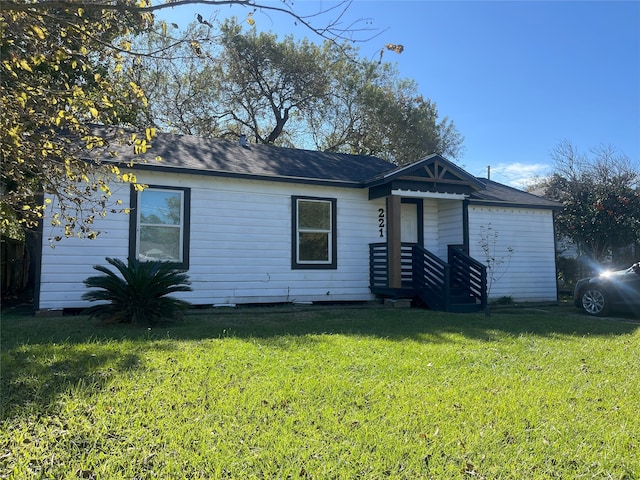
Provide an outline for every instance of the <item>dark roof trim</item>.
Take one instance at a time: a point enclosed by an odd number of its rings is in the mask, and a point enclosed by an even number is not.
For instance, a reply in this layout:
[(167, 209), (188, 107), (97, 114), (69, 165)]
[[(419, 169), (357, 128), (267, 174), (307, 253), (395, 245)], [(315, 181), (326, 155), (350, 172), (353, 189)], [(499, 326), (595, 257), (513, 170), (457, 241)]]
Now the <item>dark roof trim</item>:
[[(278, 147), (258, 144), (242, 145), (238, 142), (185, 135), (159, 133), (152, 141), (151, 155), (162, 157), (162, 162), (137, 163), (137, 159), (144, 161), (144, 156), (139, 157), (132, 155), (133, 149), (128, 140), (114, 142), (104, 149), (107, 153), (116, 152), (118, 157), (103, 160), (133, 170), (204, 176), (358, 189), (370, 188), (370, 196), (377, 196), (397, 188), (428, 192), (439, 191), (469, 195), (470, 203), (476, 205), (504, 205), (536, 208), (560, 208), (559, 204), (491, 181), (477, 178), (438, 154), (433, 154), (411, 164), (399, 167), (376, 157)], [(106, 127), (95, 127), (96, 133), (105, 133)]]
[(229, 178), (236, 178), (248, 180), (271, 181), (276, 182), (306, 184), (348, 188), (366, 188), (365, 184), (361, 182), (354, 182), (335, 180), (328, 180), (299, 177), (273, 176), (256, 174), (250, 174), (227, 171), (197, 170), (192, 168), (184, 167), (172, 167), (163, 165), (146, 163), (144, 164), (136, 163), (132, 165), (126, 164), (120, 164), (120, 168), (126, 168), (132, 170), (158, 171), (167, 173)]
[(475, 205), (500, 206), (507, 206), (521, 208), (534, 208), (558, 210), (562, 208), (562, 204), (535, 195), (503, 184), (486, 179), (477, 179), (487, 187), (481, 191), (477, 191), (472, 194), (469, 199), (469, 203)]
[(369, 186), (374, 186), (386, 183), (404, 176), (408, 176), (417, 171), (424, 169), (426, 165), (438, 162), (443, 165), (453, 174), (458, 177), (463, 181), (469, 183), (470, 187), (475, 190), (481, 190), (485, 188), (485, 184), (472, 175), (438, 154), (431, 154), (423, 159), (408, 165), (402, 166), (368, 181)]
[[(394, 174), (401, 172), (411, 172), (414, 167), (420, 168), (426, 159), (415, 164), (403, 167), (388, 175), (392, 178), (371, 182), (364, 182), (297, 177), (280, 176), (215, 170), (196, 170), (186, 167), (177, 167), (154, 163), (137, 163), (132, 166), (125, 164), (120, 164), (121, 167), (136, 170), (156, 171), (168, 173), (262, 181), (289, 183), (357, 189), (370, 188), (369, 199), (388, 195), (390, 191), (399, 180)], [(467, 200), (470, 205), (477, 205), (501, 207), (560, 210), (562, 205), (510, 187), (483, 179), (472, 177), (475, 184), (479, 184), (485, 187), (490, 186), (494, 193), (493, 198), (483, 198), (488, 192), (474, 192)], [(434, 188), (425, 188), (425, 191), (434, 191)], [(425, 184), (430, 183), (425, 178)], [(373, 194), (374, 190), (378, 194)]]
[(485, 200), (473, 199), (471, 198), (467, 200), (470, 205), (499, 207), (518, 208), (533, 209), (548, 210), (552, 210), (557, 211), (562, 209), (561, 205), (557, 206), (549, 205), (536, 204), (518, 203), (514, 203), (506, 201), (494, 200)]

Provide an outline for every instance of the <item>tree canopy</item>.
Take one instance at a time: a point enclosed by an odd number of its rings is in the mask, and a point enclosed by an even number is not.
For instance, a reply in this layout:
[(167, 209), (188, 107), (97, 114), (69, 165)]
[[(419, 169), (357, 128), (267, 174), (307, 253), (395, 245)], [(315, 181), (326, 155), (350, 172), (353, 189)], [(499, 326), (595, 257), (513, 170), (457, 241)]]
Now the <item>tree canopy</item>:
[[(375, 154), (399, 163), (433, 151), (455, 154), (462, 139), (447, 119), (438, 122), (435, 104), (419, 96), (412, 82), (398, 80), (396, 72), (386, 63), (357, 61), (354, 33), (370, 38), (375, 35), (367, 28), (343, 27), (340, 20), (351, 1), (344, 0), (324, 10), (335, 17), (318, 26), (316, 16), (297, 16), (292, 2), (273, 3), (254, 0), (184, 0), (154, 3), (150, 0), (106, 0), (82, 3), (75, 0), (6, 0), (0, 12), (0, 67), (1, 213), (3, 230), (16, 222), (31, 228), (41, 222), (48, 207), (42, 196), (55, 205), (45, 220), (63, 228), (65, 236), (95, 237), (94, 220), (111, 212), (123, 211), (123, 202), (111, 197), (111, 180), (142, 186), (116, 162), (114, 145), (128, 144), (141, 162), (153, 160), (152, 142), (157, 126), (210, 136), (249, 131), (255, 141), (300, 146), (300, 138), (313, 139), (318, 149)], [(178, 26), (155, 19), (154, 13), (165, 8), (178, 8), (189, 3), (209, 7), (236, 4), (248, 7), (247, 24), (259, 9), (286, 15), (327, 41), (321, 46), (288, 38), (278, 42), (273, 35), (239, 31), (238, 23), (229, 22), (211, 36), (213, 24), (198, 14), (198, 25), (177, 34)], [(172, 66), (159, 60), (181, 57), (181, 62)], [(181, 85), (169, 84), (174, 73), (180, 77)], [(399, 53), (403, 47), (391, 44), (388, 49)], [(202, 97), (210, 97), (215, 103), (203, 102)]]
[(556, 231), (558, 235), (571, 239), (583, 252), (597, 262), (602, 263), (617, 249), (638, 242), (640, 238), (640, 171), (632, 165), (628, 157), (619, 154), (613, 147), (603, 146), (592, 149), (589, 155), (580, 154), (570, 142), (564, 141), (555, 148), (553, 155), (556, 165), (554, 174), (544, 182), (545, 196), (563, 204), (563, 209), (556, 214)]
[[(92, 228), (94, 217), (118, 208), (117, 203), (110, 205), (110, 189), (104, 175), (109, 174), (124, 182), (135, 182), (135, 177), (121, 173), (116, 166), (103, 166), (92, 152), (107, 147), (110, 141), (130, 141), (137, 151), (144, 151), (154, 132), (149, 129), (139, 137), (109, 138), (92, 134), (91, 124), (116, 125), (129, 125), (146, 101), (143, 91), (135, 82), (125, 80), (119, 73), (128, 52), (132, 36), (149, 28), (153, 21), (151, 14), (137, 11), (90, 8), (71, 2), (4, 2), (0, 15), (1, 45), (0, 94), (3, 108), (0, 114), (2, 213), (3, 226), (15, 219), (31, 228), (42, 218), (45, 207), (39, 194), (44, 191), (53, 195), (61, 210), (49, 220), (56, 225), (64, 225), (66, 236), (77, 234), (91, 238), (97, 234)], [(92, 155), (94, 162), (85, 161)]]
[[(170, 2), (146, 0), (106, 0), (95, 2), (80, 2), (76, 0), (5, 0), (0, 11), (0, 87), (1, 193), (0, 211), (3, 232), (17, 224), (32, 228), (40, 222), (47, 207), (42, 198), (44, 192), (50, 194), (57, 211), (48, 215), (47, 222), (64, 227), (65, 236), (95, 237), (99, 232), (93, 229), (94, 218), (122, 210), (120, 201), (112, 198), (108, 180), (136, 183), (135, 177), (121, 172), (110, 160), (113, 142), (130, 144), (135, 153), (145, 156), (155, 133), (149, 122), (140, 122), (148, 108), (147, 96), (132, 74), (143, 58), (160, 57), (173, 48), (188, 44), (194, 53), (199, 47), (200, 38), (187, 36), (171, 38), (168, 23), (156, 21), (154, 13), (162, 9), (197, 4), (207, 8), (232, 4), (249, 7), (249, 19), (258, 9), (288, 15), (295, 22), (306, 26), (321, 37), (334, 40), (351, 36), (354, 31), (329, 18), (324, 25), (311, 25), (316, 16), (298, 16), (290, 3), (276, 4), (254, 0), (182, 0)], [(160, 35), (166, 40), (159, 50), (135, 50), (136, 38), (143, 33)], [(350, 1), (345, 0), (317, 14), (335, 14), (338, 18), (349, 7)], [(115, 128), (110, 135), (96, 134), (93, 125), (135, 128), (133, 133)], [(370, 33), (366, 27), (358, 33), (366, 35)]]
[[(259, 33), (253, 28), (245, 29), (233, 18), (223, 23), (217, 31), (218, 35), (198, 44), (198, 56), (176, 55), (168, 70), (165, 61), (147, 59), (135, 80), (143, 86), (150, 99), (146, 121), (160, 129), (167, 128), (182, 133), (210, 136), (236, 136), (245, 132), (254, 142), (350, 153), (374, 155), (398, 164), (409, 163), (432, 153), (440, 153), (454, 159), (459, 155), (463, 139), (451, 121), (440, 118), (435, 103), (419, 94), (415, 81), (400, 78), (396, 67), (387, 61), (362, 59), (357, 48), (347, 43), (324, 42), (320, 45), (288, 36), (280, 41), (274, 33)], [(402, 53), (403, 46), (388, 44), (381, 50)]]

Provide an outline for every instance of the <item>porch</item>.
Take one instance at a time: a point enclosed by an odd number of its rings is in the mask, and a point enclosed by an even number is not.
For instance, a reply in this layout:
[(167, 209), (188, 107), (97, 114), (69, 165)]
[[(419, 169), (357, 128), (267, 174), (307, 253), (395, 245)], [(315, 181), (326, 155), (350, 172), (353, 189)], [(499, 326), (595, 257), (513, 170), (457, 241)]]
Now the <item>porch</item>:
[(419, 298), (429, 309), (453, 312), (472, 312), (485, 310), (487, 299), (486, 267), (466, 254), (460, 246), (449, 245), (447, 263), (419, 244), (402, 242), (400, 252), (400, 279), (395, 281), (390, 273), (389, 251), (386, 243), (373, 243), (369, 245), (370, 267), (370, 291), (376, 295), (388, 298)]

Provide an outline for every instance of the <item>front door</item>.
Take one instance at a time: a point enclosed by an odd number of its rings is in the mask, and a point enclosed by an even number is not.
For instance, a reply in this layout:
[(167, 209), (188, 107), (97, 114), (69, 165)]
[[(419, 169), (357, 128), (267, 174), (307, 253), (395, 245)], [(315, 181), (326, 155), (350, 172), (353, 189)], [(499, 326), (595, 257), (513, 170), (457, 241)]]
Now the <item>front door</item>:
[(402, 264), (403, 260), (402, 243), (418, 244), (422, 244), (424, 236), (422, 228), (423, 205), (421, 200), (411, 199), (402, 199), (397, 196), (391, 195), (387, 200), (388, 221), (387, 228), (388, 279), (388, 286), (392, 288), (402, 288)]
[(415, 203), (401, 203), (401, 243), (419, 243), (418, 205)]

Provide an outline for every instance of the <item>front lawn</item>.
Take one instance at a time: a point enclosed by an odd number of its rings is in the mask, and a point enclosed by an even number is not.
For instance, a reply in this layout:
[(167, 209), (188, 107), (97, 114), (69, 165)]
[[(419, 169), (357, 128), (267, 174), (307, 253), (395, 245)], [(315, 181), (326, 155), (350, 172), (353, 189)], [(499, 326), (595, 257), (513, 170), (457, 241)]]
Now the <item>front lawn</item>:
[(560, 309), (494, 311), (491, 317), (381, 308), (286, 308), (205, 312), (189, 315), (184, 322), (152, 329), (119, 325), (104, 327), (84, 317), (39, 318), (2, 315), (0, 478), (113, 479), (179, 478), (292, 479), (466, 478), (505, 479), (640, 478), (640, 324), (629, 321), (595, 320)]

